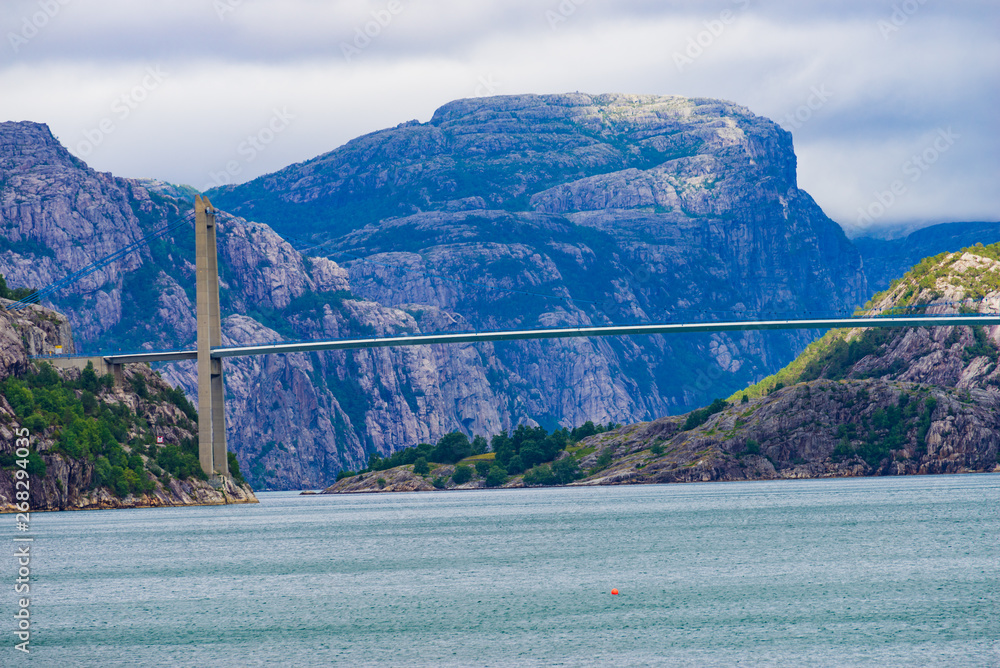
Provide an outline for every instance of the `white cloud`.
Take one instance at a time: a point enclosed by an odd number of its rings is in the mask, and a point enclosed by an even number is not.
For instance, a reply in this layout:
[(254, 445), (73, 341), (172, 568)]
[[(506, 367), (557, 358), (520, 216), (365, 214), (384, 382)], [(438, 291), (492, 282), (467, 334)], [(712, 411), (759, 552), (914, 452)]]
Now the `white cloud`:
[[(453, 99), (485, 93), (616, 92), (679, 94), (729, 99), (782, 123), (793, 132), (799, 156), (800, 183), (838, 222), (849, 224), (878, 191), (893, 180), (903, 161), (937, 128), (953, 127), (963, 136), (879, 222), (911, 220), (995, 219), (1000, 196), (988, 181), (997, 171), (998, 142), (993, 131), (1000, 49), (988, 27), (999, 11), (990, 2), (925, 3), (886, 39), (876, 22), (892, 19), (893, 4), (852, 1), (815, 8), (808, 2), (720, 0), (710, 3), (655, 2), (651, 0), (524, 0), (420, 3), (402, 0), (394, 14), (388, 0), (329, 2), (317, 0), (218, 0), (234, 7), (220, 17), (212, 0), (142, 3), (115, 0), (66, 3), (16, 54), (10, 47), (0, 64), (0, 119), (47, 121), (63, 142), (78, 154), (104, 119), (115, 125), (85, 157), (93, 167), (127, 176), (152, 176), (202, 187), (235, 160), (241, 181), (326, 152), (358, 135), (415, 118), (426, 122), (435, 108)], [(111, 109), (117, 98), (142, 85), (149, 66), (170, 74), (123, 118)], [(38, 1), (13, 0), (0, 8), (6, 43), (39, 10)], [(679, 70), (673, 57), (704, 31), (715, 28), (724, 9), (734, 17), (693, 62)], [(246, 139), (266, 129), (276, 108), (296, 117), (261, 150), (240, 151)], [(341, 48), (367, 27), (375, 37), (348, 62)], [(832, 93), (817, 105), (816, 89)], [(566, 19), (553, 27), (550, 12)]]

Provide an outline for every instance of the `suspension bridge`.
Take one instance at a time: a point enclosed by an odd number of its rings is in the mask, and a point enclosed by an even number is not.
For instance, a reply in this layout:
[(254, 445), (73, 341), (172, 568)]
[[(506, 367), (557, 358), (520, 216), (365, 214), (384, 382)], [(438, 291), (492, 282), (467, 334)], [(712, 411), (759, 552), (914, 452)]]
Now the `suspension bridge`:
[[(206, 475), (229, 476), (225, 424), (224, 387), (222, 360), (226, 358), (259, 355), (443, 344), (593, 337), (768, 330), (795, 330), (849, 328), (881, 328), (1000, 325), (1000, 314), (911, 315), (743, 320), (551, 328), (410, 335), (303, 341), (289, 341), (247, 346), (222, 346), (215, 211), (207, 197), (197, 196), (195, 200), (197, 344), (194, 349), (147, 351), (93, 355), (38, 355), (34, 359), (50, 361), (56, 367), (81, 369), (91, 362), (100, 374), (110, 373), (120, 380), (122, 364), (196, 360), (198, 378), (199, 458)], [(147, 244), (153, 239), (187, 222), (187, 217), (147, 236), (8, 307), (21, 308), (91, 274)]]

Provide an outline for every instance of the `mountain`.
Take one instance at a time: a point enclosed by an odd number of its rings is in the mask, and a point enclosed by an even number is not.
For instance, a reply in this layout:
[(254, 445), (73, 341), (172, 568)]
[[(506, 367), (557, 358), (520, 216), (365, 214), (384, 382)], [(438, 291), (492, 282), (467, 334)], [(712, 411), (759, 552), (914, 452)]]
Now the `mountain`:
[[(476, 348), (458, 345), (445, 352), (440, 347), (278, 356), (233, 360), (226, 363), (228, 438), (250, 483), (262, 489), (324, 485), (343, 468), (359, 468), (372, 452), (388, 452), (461, 426), (459, 416), (480, 415), (501, 424), (482, 372), (467, 372), (466, 359), (480, 359)], [(42, 124), (4, 123), (0, 125), (0, 270), (12, 286), (46, 286), (129, 244), (190, 215), (192, 201), (174, 199), (176, 188), (97, 173), (69, 154)], [(220, 213), (218, 221), (224, 344), (237, 345), (300, 338), (327, 338), (420, 331), (413, 315), (353, 297), (343, 269), (324, 258), (305, 258), (266, 226)], [(121, 350), (192, 347), (195, 339), (193, 229), (184, 224), (50, 297), (72, 321), (80, 347), (93, 353)], [(163, 376), (194, 398), (196, 391), (194, 363), (164, 365)], [(450, 315), (425, 308), (422, 321), (440, 330), (451, 324)]]
[[(579, 461), (581, 468), (591, 466), (604, 451), (613, 461), (577, 484), (609, 484), (942, 473), (1000, 470), (1000, 326), (833, 330), (811, 345), (791, 365), (747, 390), (688, 415), (632, 425), (580, 442), (593, 454)], [(866, 312), (877, 313), (918, 305), (929, 313), (1000, 312), (1000, 243), (927, 258), (866, 304)]]
[[(849, 312), (870, 295), (859, 251), (796, 183), (791, 134), (739, 106), (715, 100), (670, 97), (565, 95), (497, 97), (455, 101), (438, 110), (429, 123), (412, 122), (362, 137), (319, 157), (246, 184), (210, 192), (219, 214), (224, 343), (235, 345), (281, 340), (482, 329)], [(626, 423), (680, 413), (758, 381), (796, 356), (818, 333), (752, 333), (419, 347), (250, 358), (226, 361), (228, 434), (248, 481), (259, 488), (324, 487), (340, 470), (362, 468), (370, 453), (385, 454), (456, 431), (489, 436), (524, 423), (567, 428), (588, 421)], [(13, 286), (44, 286), (190, 213), (190, 192), (171, 185), (96, 173), (61, 147), (44, 124), (2, 122), (0, 129), (0, 270)], [(191, 346), (195, 338), (193, 240), (190, 227), (182, 226), (50, 298), (72, 321), (80, 346), (92, 351)], [(165, 379), (195, 395), (193, 363), (162, 367)]]
[[(348, 270), (352, 293), (425, 319), (427, 313), (447, 314), (456, 330), (735, 318), (762, 314), (849, 311), (869, 296), (859, 254), (842, 232), (796, 184), (791, 135), (772, 122), (724, 101), (672, 97), (578, 95), (510, 96), (457, 101), (440, 108), (427, 123), (412, 122), (361, 137), (333, 151), (243, 185), (221, 188), (209, 193), (218, 206), (265, 223), (301, 246), (315, 243)], [(465, 413), (462, 427), (486, 434), (529, 419), (551, 428), (593, 421), (631, 421), (684, 411), (767, 375), (801, 350), (816, 334), (789, 334), (720, 334), (709, 337), (659, 337), (498, 344), (484, 356), (474, 375), (487, 378), (485, 413)]]
[(883, 290), (888, 287), (891, 281), (925, 258), (944, 252), (954, 252), (977, 243), (990, 244), (1000, 242), (1000, 222), (955, 222), (935, 225), (918, 230), (900, 238), (887, 239), (872, 237), (855, 238), (853, 242), (860, 252), (864, 261), (864, 273), (872, 290)]
[(51, 366), (32, 364), (28, 356), (75, 351), (69, 324), (63, 315), (34, 305), (14, 312), (5, 309), (12, 301), (0, 297), (0, 512), (25, 512), (19, 505), (25, 502), (30, 511), (250, 503), (258, 502), (235, 468), (233, 477), (216, 488), (204, 478), (197, 457), (196, 411), (187, 399), (144, 365), (129, 365), (118, 384), (111, 375), (100, 377), (92, 369), (55, 371)]

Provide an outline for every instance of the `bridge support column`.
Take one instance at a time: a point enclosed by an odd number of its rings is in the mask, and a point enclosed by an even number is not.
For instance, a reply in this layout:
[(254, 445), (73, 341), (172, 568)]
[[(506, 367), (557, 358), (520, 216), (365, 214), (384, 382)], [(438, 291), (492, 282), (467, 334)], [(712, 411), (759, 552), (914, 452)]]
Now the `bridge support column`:
[(109, 363), (107, 364), (109, 371), (114, 379), (115, 386), (120, 387), (124, 387), (124, 372), (121, 364), (113, 363)]
[(222, 359), (211, 359), (211, 348), (221, 345), (221, 326), (215, 216), (215, 211), (207, 197), (197, 196), (195, 204), (196, 261), (197, 283), (197, 353), (199, 432), (199, 459), (205, 474), (229, 476), (225, 423), (224, 390)]

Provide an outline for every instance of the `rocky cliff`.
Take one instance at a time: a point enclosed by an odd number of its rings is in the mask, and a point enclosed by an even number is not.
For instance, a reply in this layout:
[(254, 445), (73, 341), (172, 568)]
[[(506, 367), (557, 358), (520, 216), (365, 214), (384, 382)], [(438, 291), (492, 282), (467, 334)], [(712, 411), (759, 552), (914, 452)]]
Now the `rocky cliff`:
[[(226, 342), (235, 344), (323, 336), (730, 316), (747, 312), (851, 307), (866, 296), (859, 258), (839, 230), (795, 185), (790, 136), (772, 123), (726, 102), (675, 98), (526, 96), (459, 102), (443, 107), (427, 125), (412, 123), (361, 138), (334, 152), (236, 190), (214, 193), (217, 202), (292, 234), (322, 236), (350, 270), (323, 258), (305, 259), (266, 226), (228, 215), (219, 218)], [(662, 338), (506, 344), (262, 358), (228, 363), (230, 440), (252, 482), (265, 487), (320, 486), (342, 468), (358, 468), (371, 452), (384, 453), (458, 429), (487, 435), (529, 419), (553, 425), (643, 418), (675, 412), (764, 376), (808, 342), (808, 335), (752, 335), (683, 340)], [(176, 188), (96, 173), (70, 156), (41, 124), (0, 125), (0, 209), (5, 239), (0, 268), (15, 285), (45, 285), (188, 212)], [(91, 348), (179, 347), (194, 341), (192, 240), (186, 227), (52, 298), (70, 317), (84, 346)], [(169, 380), (194, 391), (192, 367), (182, 364), (163, 371)]]
[[(868, 296), (860, 256), (843, 234), (796, 185), (791, 136), (775, 124), (731, 103), (670, 97), (564, 95), (505, 97), (457, 101), (439, 109), (428, 123), (413, 122), (360, 138), (330, 153), (245, 184), (210, 193), (219, 206), (266, 223), (303, 245), (306, 237), (348, 269), (353, 294), (409, 312), (424, 331), (663, 321), (851, 310)], [(812, 335), (747, 333), (692, 338), (664, 337), (499, 344), (470, 353), (462, 374), (466, 397), (442, 426), (489, 434), (530, 419), (550, 427), (594, 421), (630, 421), (684, 411), (766, 375), (799, 352)]]
[[(563, 452), (585, 475), (575, 485), (597, 485), (980, 472), (1000, 471), (1000, 326), (982, 328), (960, 327), (834, 330), (809, 346), (803, 354), (782, 371), (729, 398), (692, 413), (626, 426), (587, 438)], [(963, 312), (1000, 313), (1000, 245), (974, 247), (926, 259), (865, 306), (869, 313), (883, 313), (893, 309), (914, 309), (939, 314)], [(435, 478), (442, 488), (483, 487), (485, 482), (478, 476), (460, 486), (446, 481), (455, 467), (435, 465), (426, 476), (416, 475), (410, 465), (338, 480), (326, 493), (342, 493), (432, 490)], [(524, 486), (524, 475), (503, 482), (505, 487)]]
[[(458, 423), (453, 412), (486, 382), (463, 372), (463, 364), (479, 351), (460, 345), (446, 353), (438, 348), (270, 357), (227, 362), (229, 440), (252, 483), (264, 487), (293, 487), (325, 484), (342, 468), (358, 468), (371, 451), (387, 452), (446, 431)], [(123, 179), (90, 170), (58, 144), (44, 124), (5, 123), (0, 126), (0, 271), (12, 286), (45, 286), (190, 213), (191, 202), (173, 198), (184, 193), (167, 185)], [(354, 298), (349, 291), (345, 272), (330, 260), (302, 256), (266, 226), (223, 214), (219, 216), (219, 246), (225, 343), (234, 345), (300, 338), (331, 337), (419, 330), (412, 314)], [(71, 318), (81, 346), (91, 352), (188, 347), (195, 341), (193, 230), (185, 225), (49, 298)], [(163, 375), (194, 397), (195, 380), (193, 364), (165, 365)], [(450, 323), (450, 315), (427, 312), (427, 322)]]
[[(728, 406), (691, 427), (689, 418), (669, 418), (623, 428), (617, 434), (593, 437), (595, 449), (612, 449), (616, 462), (583, 482), (594, 484), (866, 475), (949, 473), (1000, 470), (1000, 327), (939, 327), (874, 330), (834, 330), (809, 346), (801, 356), (781, 372), (732, 397)], [(975, 247), (926, 259), (865, 306), (868, 313), (884, 313), (900, 308), (940, 314), (961, 312), (1000, 313), (1000, 244)], [(654, 446), (663, 453), (658, 456), (649, 450)]]
[[(506, 97), (459, 101), (442, 107), (427, 124), (413, 122), (354, 140), (337, 150), (242, 186), (211, 193), (214, 204), (246, 217), (219, 216), (225, 342), (233, 344), (366, 334), (722, 318), (852, 309), (869, 296), (859, 253), (797, 184), (790, 134), (730, 102), (668, 97), (567, 95)], [(342, 468), (358, 469), (372, 452), (385, 453), (456, 430), (489, 435), (526, 421), (569, 426), (590, 420), (628, 422), (684, 411), (770, 374), (803, 348), (813, 335), (749, 333), (683, 338), (649, 337), (453, 346), (260, 358), (227, 362), (229, 439), (252, 483), (260, 487), (323, 486)], [(183, 192), (170, 186), (97, 173), (68, 154), (42, 124), (0, 123), (0, 269), (16, 287), (49, 283), (190, 212)], [(185, 226), (51, 298), (70, 317), (81, 344), (89, 350), (181, 347), (194, 342), (193, 233)], [(193, 367), (181, 364), (162, 370), (169, 381), (194, 392)], [(311, 243), (324, 243), (305, 257), (273, 231), (272, 226), (303, 249)]]
[[(10, 300), (0, 301), (0, 512), (15, 512), (24, 488), (22, 470), (28, 471), (30, 511), (248, 503), (257, 503), (252, 490), (240, 480), (226, 479), (217, 487), (197, 476), (179, 474), (197, 464), (197, 458), (183, 452), (181, 444), (195, 444), (194, 409), (145, 365), (129, 366), (119, 386), (110, 377), (100, 378), (92, 371), (67, 370), (61, 372), (31, 362), (28, 356), (74, 351), (68, 320), (60, 314), (35, 306), (16, 311), (5, 310)], [(25, 459), (16, 455), (19, 437), (29, 439), (31, 455)], [(176, 476), (161, 468), (160, 464), (175, 470)]]

